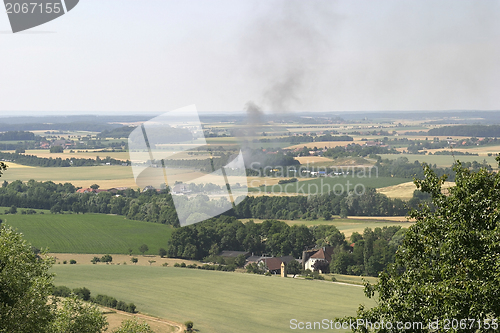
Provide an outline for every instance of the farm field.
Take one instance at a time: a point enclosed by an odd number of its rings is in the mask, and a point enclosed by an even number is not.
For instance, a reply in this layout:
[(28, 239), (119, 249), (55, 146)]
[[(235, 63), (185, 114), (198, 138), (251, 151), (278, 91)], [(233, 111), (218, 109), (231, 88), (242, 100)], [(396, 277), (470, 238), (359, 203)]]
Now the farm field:
[(359, 193), (361, 193), (367, 188), (377, 188), (391, 186), (407, 182), (409, 180), (405, 178), (387, 177), (376, 177), (374, 174), (373, 177), (368, 177), (368, 170), (366, 173), (366, 178), (355, 176), (323, 177), (315, 178), (298, 182), (285, 184), (277, 184), (255, 188), (262, 193), (283, 193), (288, 194), (292, 193), (303, 194), (322, 194), (331, 192), (338, 193), (346, 193), (350, 190), (354, 190)]
[(173, 229), (169, 226), (147, 222), (128, 220), (121, 216), (98, 214), (54, 214), (32, 215), (22, 215), (18, 213), (14, 215), (1, 215), (1, 219), (7, 224), (15, 228), (24, 235), (25, 239), (37, 248), (48, 248), (50, 252), (73, 253), (95, 253), (128, 254), (128, 248), (132, 249), (134, 254), (140, 254), (138, 248), (143, 244), (148, 245), (149, 251), (145, 254), (157, 254), (159, 247), (166, 248)]
[[(380, 188), (377, 189), (377, 192), (385, 195), (390, 198), (399, 198), (403, 200), (408, 200), (413, 197), (413, 193), (416, 189), (416, 185), (412, 182), (409, 182), (396, 185)], [(454, 186), (455, 182), (446, 182), (443, 184), (443, 188), (447, 188), (453, 186)]]
[[(289, 225), (305, 225), (309, 227), (319, 225), (333, 225), (348, 238), (355, 232), (362, 234), (365, 228), (371, 228), (372, 230), (378, 227), (382, 228), (385, 226), (392, 226), (397, 225), (406, 228), (412, 226), (415, 222), (410, 222), (403, 216), (379, 217), (359, 217), (339, 218), (337, 215), (334, 219), (326, 221), (324, 219), (310, 220), (279, 220), (285, 222)], [(261, 223), (265, 220), (260, 219), (239, 219), (244, 223), (250, 220), (252, 220), (256, 223)]]
[(366, 298), (360, 286), (337, 284), (326, 281), (313, 281), (248, 274), (165, 267), (149, 267), (106, 265), (56, 265), (51, 269), (55, 274), (55, 285), (64, 285), (73, 288), (85, 286), (90, 289), (93, 295), (104, 294), (129, 302), (133, 302), (141, 312), (179, 322), (192, 320), (200, 333), (267, 332), (290, 332), (290, 319), (301, 321), (317, 321), (350, 315), (355, 315), (358, 305), (362, 303), (369, 307), (375, 304), (373, 300)]
[(12, 167), (13, 163), (8, 162), (8, 171), (2, 175), (2, 180), (10, 182), (17, 180), (26, 181), (33, 179), (37, 181), (52, 181), (55, 183), (64, 183), (69, 182), (78, 187), (88, 187), (93, 184), (97, 183), (101, 188), (124, 187), (137, 187), (133, 177), (131, 168), (122, 166), (98, 166), (76, 167), (59, 168), (55, 167)]
[(65, 159), (70, 158), (95, 159), (98, 155), (102, 160), (108, 156), (115, 159), (125, 161), (130, 159), (129, 152), (104, 152), (97, 150), (92, 150), (84, 151), (76, 149), (71, 153), (69, 149), (65, 150), (64, 153), (52, 153), (48, 150), (26, 150), (25, 155), (34, 155), (43, 158), (60, 158)]
[(465, 156), (467, 155), (459, 156), (455, 156), (455, 160), (452, 155), (432, 155), (410, 154), (379, 154), (384, 159), (396, 159), (400, 157), (404, 157), (408, 158), (409, 162), (412, 163), (417, 160), (420, 162), (425, 162), (429, 164), (435, 164), (439, 167), (451, 167), (456, 159), (458, 161), (465, 162), (471, 162), (476, 161), (481, 163), (484, 159), (495, 169), (498, 165), (494, 156)]

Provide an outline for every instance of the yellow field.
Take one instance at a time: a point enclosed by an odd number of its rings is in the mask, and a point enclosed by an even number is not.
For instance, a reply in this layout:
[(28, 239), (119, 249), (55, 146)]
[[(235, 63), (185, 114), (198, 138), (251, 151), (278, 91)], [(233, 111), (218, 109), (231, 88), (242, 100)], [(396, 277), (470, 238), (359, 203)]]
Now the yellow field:
[(65, 159), (70, 158), (95, 159), (98, 155), (102, 160), (108, 156), (115, 159), (125, 161), (130, 159), (128, 152), (97, 152), (94, 150), (90, 150), (87, 152), (80, 152), (77, 150), (73, 153), (68, 152), (71, 150), (65, 150), (64, 153), (52, 153), (48, 150), (26, 150), (26, 155), (34, 155), (43, 158), (60, 158)]
[[(399, 198), (404, 200), (408, 200), (413, 197), (413, 193), (416, 189), (415, 183), (411, 182), (401, 184), (377, 189), (377, 192), (385, 195), (390, 198)], [(456, 184), (453, 182), (445, 182), (442, 188), (446, 189)]]
[(313, 142), (303, 143), (295, 145), (289, 147), (287, 148), (293, 149), (306, 147), (309, 148), (319, 147), (317, 148), (323, 147), (332, 148), (340, 146), (346, 146), (346, 145), (355, 143), (362, 144), (361, 137), (359, 140), (355, 139), (354, 141), (333, 141), (317, 142)]
[[(480, 146), (464, 148), (454, 148), (453, 150), (449, 149), (430, 149), (427, 151), (434, 153), (438, 151), (446, 151), (463, 152), (476, 153), (480, 156), (488, 156), (488, 153), (495, 154), (500, 153), (500, 145), (495, 145), (497, 146)], [(462, 156), (460, 155), (456, 155), (456, 158), (458, 159)]]

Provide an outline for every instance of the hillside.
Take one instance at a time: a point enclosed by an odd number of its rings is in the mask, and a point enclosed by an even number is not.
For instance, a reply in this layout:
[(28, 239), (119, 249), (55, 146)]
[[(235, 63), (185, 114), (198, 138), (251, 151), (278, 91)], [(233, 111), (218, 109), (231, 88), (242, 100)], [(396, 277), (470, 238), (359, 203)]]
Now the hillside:
[(0, 215), (4, 223), (18, 229), (18, 231), (24, 234), (25, 239), (37, 248), (48, 248), (51, 253), (95, 253), (128, 254), (128, 248), (132, 249), (134, 254), (139, 254), (138, 248), (143, 244), (148, 245), (149, 251), (145, 254), (157, 254), (160, 247), (166, 248), (172, 232), (172, 228), (166, 225), (129, 220), (121, 216), (98, 214), (63, 214), (23, 215), (19, 214), (13, 215)]

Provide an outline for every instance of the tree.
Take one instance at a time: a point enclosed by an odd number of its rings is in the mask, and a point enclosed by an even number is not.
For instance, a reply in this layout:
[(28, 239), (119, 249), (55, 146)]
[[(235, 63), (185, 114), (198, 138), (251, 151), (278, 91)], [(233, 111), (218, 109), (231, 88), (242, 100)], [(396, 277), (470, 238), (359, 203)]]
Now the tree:
[(187, 332), (191, 332), (193, 331), (194, 323), (191, 321), (186, 321), (184, 324), (186, 327)]
[(62, 146), (54, 146), (50, 148), (50, 153), (63, 153), (64, 149)]
[(132, 257), (131, 260), (132, 263), (136, 264), (138, 262), (138, 258), (134, 257)]
[(101, 187), (97, 184), (92, 184), (90, 187), (91, 189), (96, 190), (100, 188)]
[(52, 282), (53, 274), (48, 272), (54, 261), (54, 258), (44, 258), (37, 255), (31, 250), (31, 246), (24, 241), (22, 236), (9, 227), (0, 226), (0, 326), (0, 332), (18, 333), (31, 332), (47, 332), (54, 317), (53, 311), (54, 307), (47, 302), (52, 290)]
[(243, 254), (239, 254), (235, 259), (234, 263), (235, 263), (237, 267), (243, 267), (245, 264), (246, 260), (246, 256)]
[[(365, 287), (365, 294), (371, 298), (377, 293), (377, 306), (371, 309), (360, 308), (356, 319), (368, 320), (372, 322), (421, 322), (425, 324), (440, 320), (441, 329), (445, 318), (456, 320), (459, 324), (468, 323), (455, 329), (450, 323), (450, 332), (494, 332), (493, 327), (489, 328), (484, 325), (479, 329), (478, 322), (484, 324), (486, 320), (500, 317), (500, 306), (498, 285), (500, 281), (500, 243), (498, 239), (500, 215), (500, 174), (483, 169), (473, 173), (458, 163), (452, 168), (456, 173), (456, 185), (444, 192), (442, 186), (446, 177), (438, 177), (429, 166), (424, 165), (424, 180), (415, 180), (416, 188), (431, 194), (432, 204), (425, 204), (418, 210), (413, 210), (409, 216), (417, 221), (407, 232), (397, 253), (395, 264), (379, 275), (379, 282), (374, 285), (367, 283)], [(429, 332), (432, 330), (423, 328), (412, 332)], [(374, 330), (378, 332), (395, 332), (395, 330)], [(356, 332), (365, 332), (361, 326)], [(471, 317), (475, 320), (475, 324), (470, 324)], [(497, 160), (500, 166), (500, 156)]]
[(141, 323), (134, 319), (129, 319), (131, 320), (126, 320), (122, 322), (121, 326), (117, 329), (112, 332), (114, 333), (154, 333), (154, 331), (150, 328), (149, 324), (145, 322)]
[(14, 205), (12, 205), (9, 210), (9, 214), (17, 214), (17, 207)]
[(113, 259), (111, 255), (107, 254), (103, 256), (102, 256), (100, 260), (102, 262), (107, 262), (105, 263), (112, 262)]
[(5, 333), (75, 333), (79, 332), (100, 333), (107, 325), (106, 319), (99, 310), (91, 305), (84, 304), (75, 297), (66, 299), (62, 305), (56, 306), (56, 299), (48, 301), (53, 289), (52, 281), (54, 275), (48, 272), (55, 260), (51, 257), (46, 258), (35, 253), (29, 244), (22, 239), (22, 235), (15, 232), (9, 227), (0, 226), (0, 332)]
[(286, 270), (288, 274), (293, 274), (293, 278), (295, 278), (296, 275), (300, 273), (302, 269), (302, 265), (299, 261), (295, 260), (291, 260), (286, 266)]
[(149, 247), (145, 244), (144, 244), (140, 246), (139, 249), (139, 250), (142, 254), (144, 257), (144, 253), (148, 251), (149, 249)]
[(61, 304), (55, 313), (55, 319), (52, 323), (51, 333), (79, 333), (83, 332), (90, 333), (99, 333), (106, 329), (108, 325), (106, 318), (102, 314), (100, 309), (96, 305), (83, 302), (76, 297), (73, 297), (62, 300), (62, 306)]
[(167, 251), (163, 248), (160, 248), (158, 253), (161, 258), (165, 257), (167, 255)]
[(148, 260), (148, 261), (150, 264), (150, 266), (157, 261), (153, 260)]

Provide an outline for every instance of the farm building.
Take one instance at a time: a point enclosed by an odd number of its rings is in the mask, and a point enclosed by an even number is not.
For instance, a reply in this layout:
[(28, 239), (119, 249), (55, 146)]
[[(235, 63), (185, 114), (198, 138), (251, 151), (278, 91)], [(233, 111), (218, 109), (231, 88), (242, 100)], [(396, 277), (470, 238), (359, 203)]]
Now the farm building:
[(331, 262), (333, 252), (334, 248), (332, 247), (323, 247), (322, 249), (316, 250), (305, 252), (304, 251), (303, 258), (303, 265), (304, 269), (309, 269), (314, 272), (314, 266), (318, 261), (322, 261), (328, 264)]

